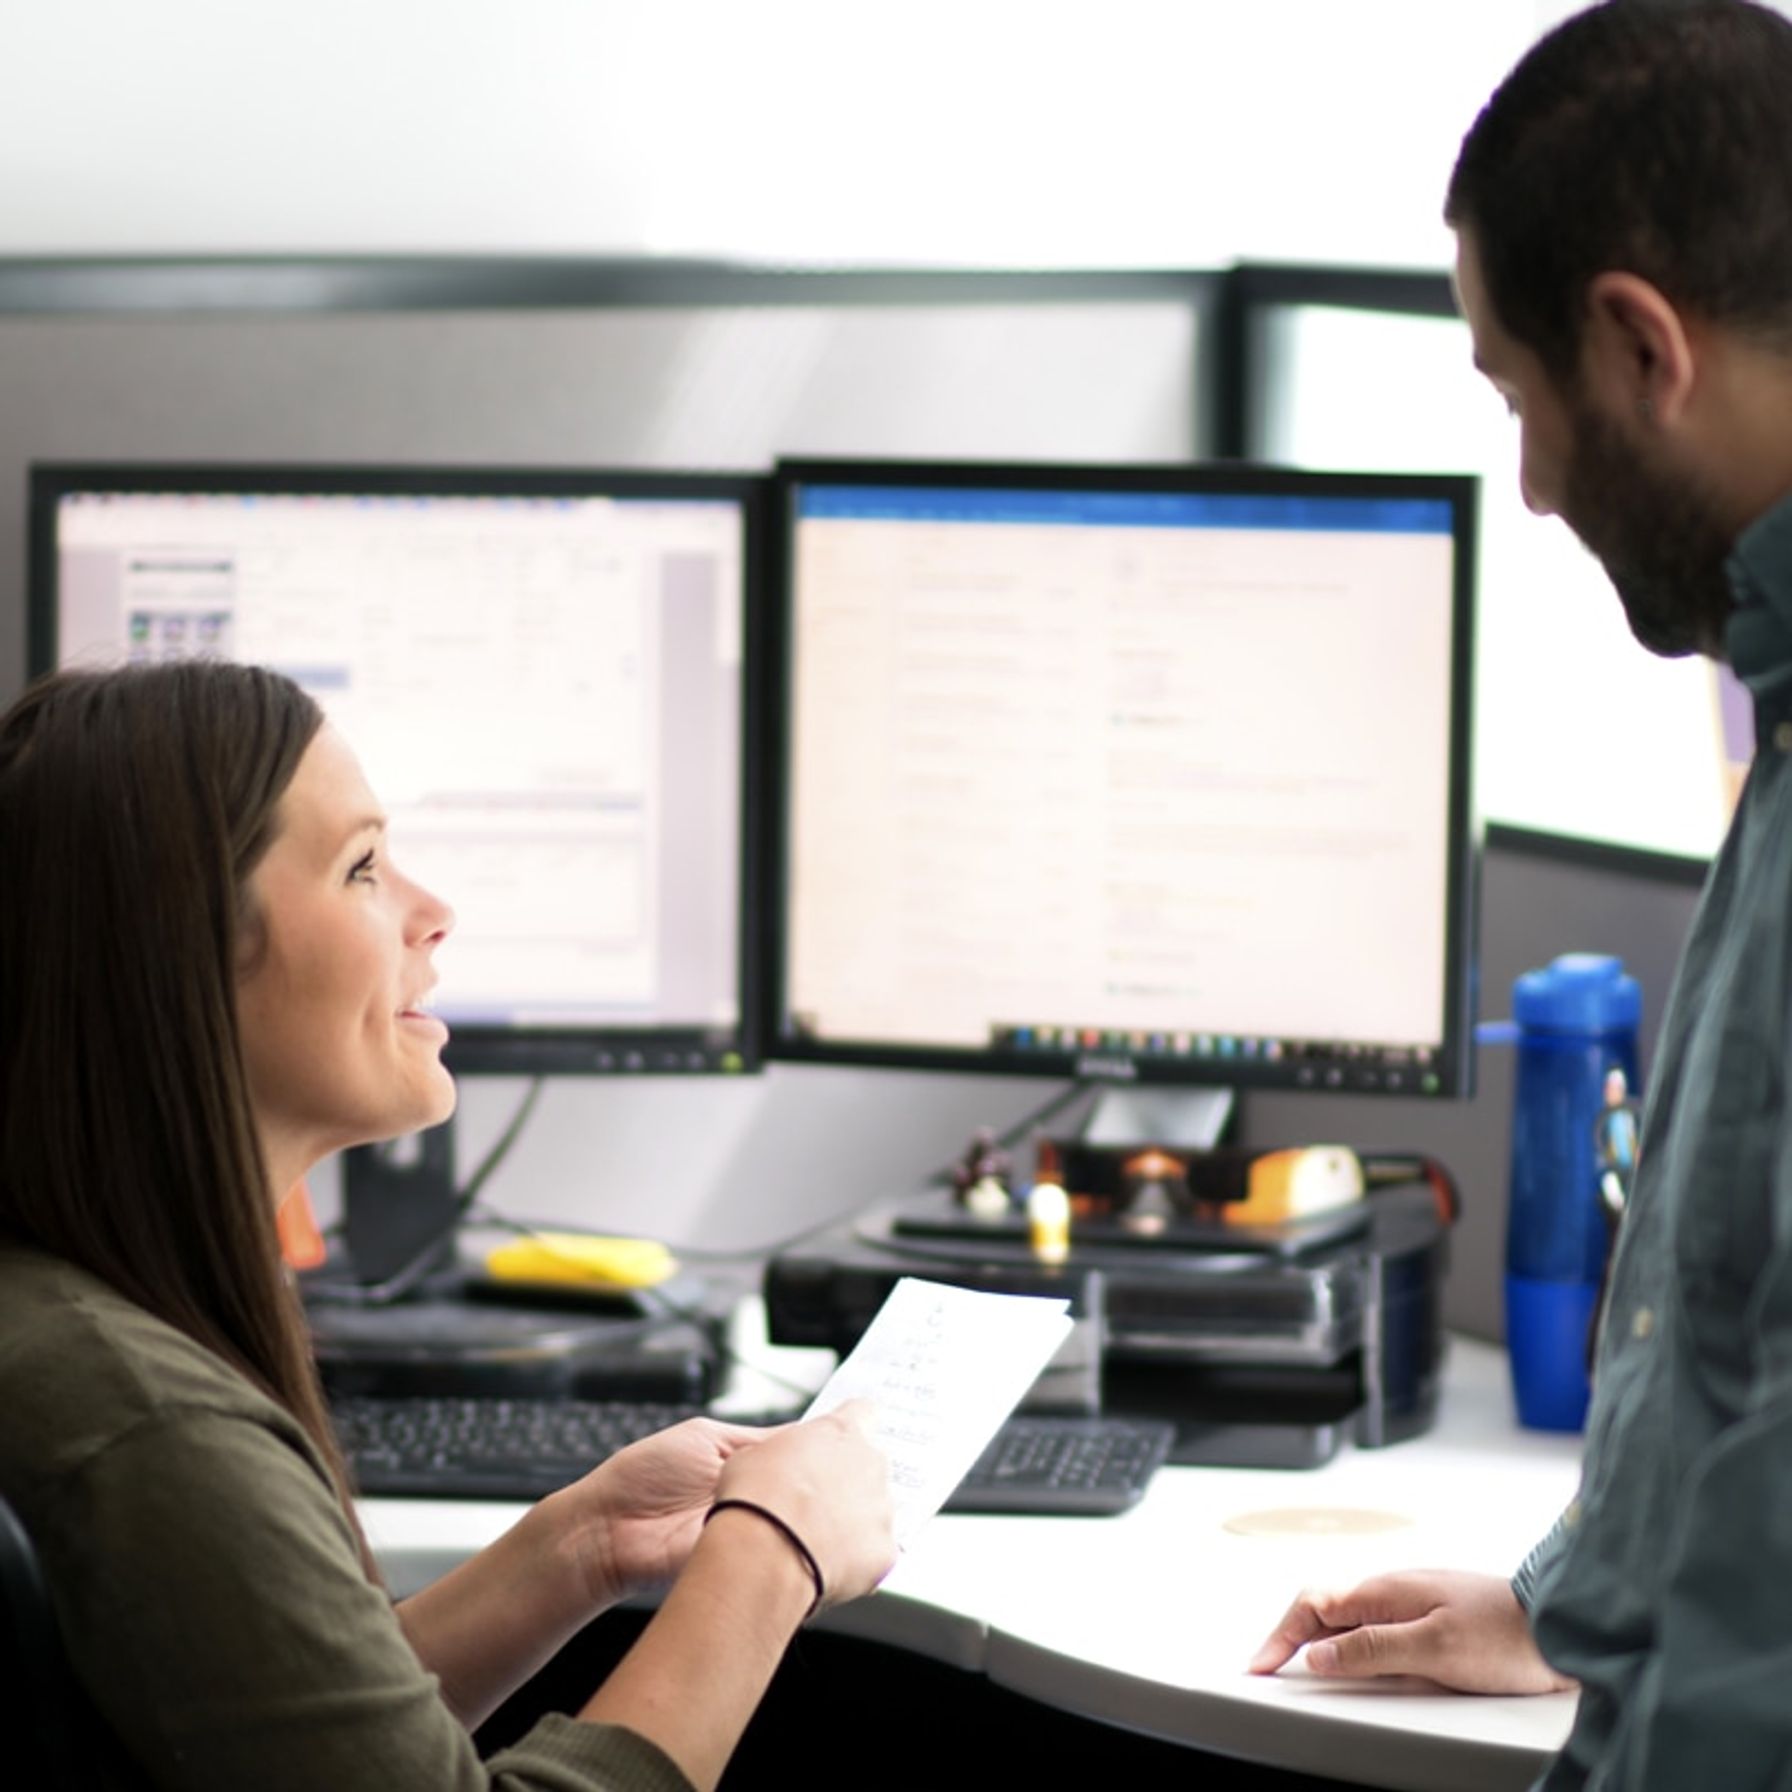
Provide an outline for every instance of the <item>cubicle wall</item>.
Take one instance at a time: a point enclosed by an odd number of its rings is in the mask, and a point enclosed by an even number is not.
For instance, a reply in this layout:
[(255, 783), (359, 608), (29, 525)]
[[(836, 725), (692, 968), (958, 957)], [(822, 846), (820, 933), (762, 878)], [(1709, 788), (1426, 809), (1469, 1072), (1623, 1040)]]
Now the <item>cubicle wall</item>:
[[(0, 698), (10, 698), (24, 674), (24, 470), (33, 459), (277, 460), (751, 468), (787, 451), (1153, 461), (1263, 448), (1276, 357), (1242, 346), (1262, 322), (1248, 281), (1198, 274), (1023, 275), (790, 273), (683, 264), (354, 262), (0, 263)], [(1052, 1092), (1039, 1082), (774, 1065), (757, 1079), (558, 1083), (487, 1193), (500, 1210), (732, 1247), (768, 1242), (912, 1184), (954, 1154), (974, 1125), (1008, 1126)], [(1616, 950), (1643, 978), (1650, 1038), (1693, 901), (1694, 862), (1575, 849), (1511, 831), (1494, 834), (1484, 880), (1482, 1014), (1502, 1014), (1512, 975), (1567, 948)], [(1248, 1113), (1252, 1137), (1269, 1144), (1334, 1139), (1367, 1147), (1433, 1150), (1456, 1170), (1467, 1202), (1446, 1309), (1455, 1324), (1497, 1337), (1510, 1066), (1486, 1053), (1477, 1098), (1465, 1104), (1296, 1095), (1258, 1098)], [(462, 1149), (474, 1157), (499, 1133), (522, 1085), (482, 1078), (463, 1087)], [(1380, 298), (1444, 293), (1442, 280), (1396, 276)], [(328, 1214), (334, 1185), (326, 1172), (317, 1191)]]
[(1214, 282), (1202, 274), (1039, 275), (782, 273), (719, 266), (493, 262), (0, 264), (0, 691), (10, 694), (22, 678), (24, 470), (32, 460), (243, 460), (760, 469), (781, 453), (1006, 456), (1046, 459), (1179, 460), (1204, 452), (1201, 339)]

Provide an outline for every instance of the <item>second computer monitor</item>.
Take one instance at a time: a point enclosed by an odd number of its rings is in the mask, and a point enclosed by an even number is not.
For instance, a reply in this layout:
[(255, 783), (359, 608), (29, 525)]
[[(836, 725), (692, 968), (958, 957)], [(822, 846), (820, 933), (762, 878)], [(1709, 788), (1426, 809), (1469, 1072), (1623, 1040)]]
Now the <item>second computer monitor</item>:
[(761, 481), (688, 475), (321, 467), (62, 466), (33, 469), (33, 669), (210, 654), (264, 663), (297, 679), (354, 747), (389, 818), (395, 860), (456, 908), (459, 926), (439, 957), (438, 1009), (453, 1031), (449, 1060), (460, 1068), (530, 1072), (728, 1071), (755, 1058), (745, 920), (749, 616)]
[(1472, 956), (1469, 713), (1475, 483), (1467, 478), (1309, 475), (1233, 466), (1139, 469), (800, 462), (780, 468), (782, 749), (771, 1052), (790, 1058), (1103, 1076), (1127, 1080), (1456, 1094), (1468, 1088)]

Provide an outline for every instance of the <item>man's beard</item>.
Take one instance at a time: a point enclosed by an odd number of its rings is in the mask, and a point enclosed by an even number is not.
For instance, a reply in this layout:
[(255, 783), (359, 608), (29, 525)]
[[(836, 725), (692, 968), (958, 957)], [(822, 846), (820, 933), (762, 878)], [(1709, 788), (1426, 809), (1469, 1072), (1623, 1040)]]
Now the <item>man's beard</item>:
[(1724, 568), (1732, 543), (1703, 493), (1669, 477), (1647, 462), (1617, 427), (1582, 401), (1571, 412), (1572, 444), (1559, 514), (1601, 563), (1617, 591), (1634, 636), (1650, 651), (1671, 658), (1696, 652), (1723, 658), (1726, 622), (1733, 608), (1733, 597)]

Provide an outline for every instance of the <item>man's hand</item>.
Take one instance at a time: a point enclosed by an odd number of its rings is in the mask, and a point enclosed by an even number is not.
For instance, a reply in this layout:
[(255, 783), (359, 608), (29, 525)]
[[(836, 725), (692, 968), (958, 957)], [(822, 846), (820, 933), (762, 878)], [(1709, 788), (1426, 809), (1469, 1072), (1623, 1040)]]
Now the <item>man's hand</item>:
[(1525, 1614), (1507, 1582), (1494, 1576), (1448, 1571), (1415, 1571), (1376, 1576), (1343, 1593), (1306, 1592), (1297, 1599), (1250, 1663), (1252, 1673), (1273, 1674), (1304, 1647), (1308, 1670), (1319, 1676), (1353, 1679), (1397, 1675), (1421, 1676), (1457, 1691), (1488, 1694), (1534, 1694), (1572, 1689), (1575, 1683), (1555, 1672), (1536, 1649)]

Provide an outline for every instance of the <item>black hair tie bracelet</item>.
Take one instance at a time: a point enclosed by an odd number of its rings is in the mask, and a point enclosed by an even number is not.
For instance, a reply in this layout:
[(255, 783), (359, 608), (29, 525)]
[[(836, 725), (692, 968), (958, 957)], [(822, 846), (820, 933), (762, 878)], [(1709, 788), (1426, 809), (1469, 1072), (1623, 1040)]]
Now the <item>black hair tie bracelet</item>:
[(805, 1623), (820, 1609), (825, 1597), (825, 1582), (819, 1565), (811, 1550), (790, 1524), (776, 1513), (754, 1501), (738, 1498), (724, 1498), (713, 1503), (704, 1517), (705, 1526), (719, 1513), (732, 1508), (748, 1511), (755, 1514), (779, 1531), (790, 1543), (800, 1558), (814, 1586), (815, 1596), (804, 1616)]

